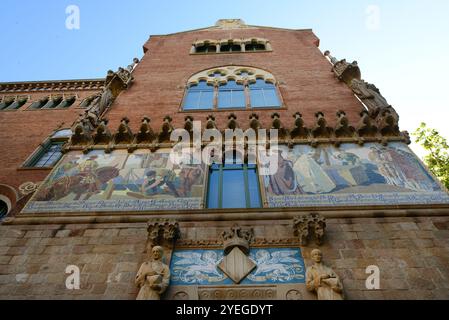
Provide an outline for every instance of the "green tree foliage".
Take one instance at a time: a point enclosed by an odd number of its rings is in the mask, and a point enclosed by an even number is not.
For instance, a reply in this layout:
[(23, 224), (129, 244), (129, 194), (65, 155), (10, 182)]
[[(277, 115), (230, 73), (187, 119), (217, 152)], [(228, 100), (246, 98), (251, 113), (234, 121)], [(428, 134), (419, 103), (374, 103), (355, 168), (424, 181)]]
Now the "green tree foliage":
[(429, 153), (424, 157), (424, 161), (434, 175), (440, 179), (447, 188), (449, 188), (449, 146), (447, 140), (440, 135), (438, 131), (427, 127), (426, 123), (421, 123), (420, 127), (412, 135), (416, 137), (416, 142), (420, 144)]

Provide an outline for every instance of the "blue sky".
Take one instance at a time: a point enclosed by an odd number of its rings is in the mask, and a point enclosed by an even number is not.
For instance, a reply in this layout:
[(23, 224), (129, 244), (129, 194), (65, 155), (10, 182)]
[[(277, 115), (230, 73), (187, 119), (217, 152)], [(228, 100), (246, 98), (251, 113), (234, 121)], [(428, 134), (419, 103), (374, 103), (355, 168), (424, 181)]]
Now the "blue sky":
[[(338, 58), (358, 61), (365, 80), (375, 84), (401, 115), (401, 129), (414, 131), (421, 121), (425, 121), (449, 138), (449, 126), (447, 120), (449, 113), (448, 77), (449, 67), (447, 60), (449, 49), (449, 0), (377, 0), (304, 1), (284, 0), (272, 1), (236, 0), (218, 1), (214, 0), (176, 1), (131, 0), (126, 2), (117, 0), (0, 0), (0, 27), (2, 31), (0, 57), (0, 82), (105, 77), (107, 70), (128, 65), (134, 57), (142, 57), (142, 46), (151, 34), (165, 34), (213, 25), (219, 18), (242, 18), (247, 24), (273, 26), (296, 29), (312, 28), (321, 40), (321, 50), (329, 49)], [(66, 28), (66, 8), (70, 5), (77, 5), (80, 9), (80, 30), (70, 30)]]

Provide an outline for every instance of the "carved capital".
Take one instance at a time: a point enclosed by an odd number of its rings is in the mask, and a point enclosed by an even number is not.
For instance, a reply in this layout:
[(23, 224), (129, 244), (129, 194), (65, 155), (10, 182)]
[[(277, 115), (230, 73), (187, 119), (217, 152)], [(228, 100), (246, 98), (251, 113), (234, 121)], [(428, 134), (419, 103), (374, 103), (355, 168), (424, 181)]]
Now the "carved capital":
[(173, 220), (159, 219), (154, 220), (150, 220), (147, 227), (149, 238), (149, 246), (153, 247), (156, 246), (161, 246), (167, 244), (173, 246), (175, 241), (180, 237), (179, 225), (177, 221)]
[(294, 235), (298, 237), (300, 242), (300, 246), (307, 246), (310, 240), (314, 238), (317, 245), (322, 245), (325, 233), (326, 223), (326, 219), (318, 214), (311, 214), (295, 217), (293, 221)]

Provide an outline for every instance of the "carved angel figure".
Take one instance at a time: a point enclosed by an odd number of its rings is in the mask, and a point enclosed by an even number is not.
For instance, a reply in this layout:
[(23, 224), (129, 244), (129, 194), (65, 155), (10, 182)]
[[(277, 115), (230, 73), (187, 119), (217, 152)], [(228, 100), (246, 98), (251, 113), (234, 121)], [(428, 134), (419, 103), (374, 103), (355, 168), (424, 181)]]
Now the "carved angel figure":
[(297, 252), (292, 250), (275, 251), (271, 253), (267, 250), (261, 250), (256, 252), (256, 254), (250, 257), (255, 261), (257, 265), (257, 269), (249, 277), (250, 279), (254, 279), (257, 277), (265, 277), (269, 278), (276, 279), (282, 282), (290, 281), (295, 274), (295, 267), (301, 266), (301, 261), (294, 257)]
[(178, 252), (174, 253), (175, 258), (180, 259), (175, 261), (173, 270), (174, 274), (184, 282), (189, 283), (194, 283), (198, 281), (210, 281), (210, 278), (215, 278), (216, 281), (220, 280), (224, 280), (225, 276), (217, 268), (217, 266), (222, 257), (218, 255), (218, 253), (214, 251), (206, 251), (202, 253), (196, 252)]

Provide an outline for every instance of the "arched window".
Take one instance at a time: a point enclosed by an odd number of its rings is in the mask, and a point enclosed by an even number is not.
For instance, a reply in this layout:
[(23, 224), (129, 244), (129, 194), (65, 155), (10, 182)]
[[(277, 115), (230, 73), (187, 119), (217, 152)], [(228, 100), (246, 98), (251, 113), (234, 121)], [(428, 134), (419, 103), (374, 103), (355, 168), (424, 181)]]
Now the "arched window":
[(192, 45), (190, 53), (193, 54), (208, 54), (231, 53), (236, 53), (272, 51), (272, 49), (269, 40), (262, 38), (249, 38), (245, 39), (239, 38), (232, 39), (223, 39), (219, 40), (205, 39), (197, 41)]
[(183, 102), (183, 111), (202, 110), (218, 110), (241, 109), (264, 108), (278, 108), (282, 107), (282, 103), (281, 96), (276, 85), (276, 79), (272, 74), (264, 70), (252, 67), (244, 66), (225, 66), (201, 71), (193, 75), (189, 78), (187, 88)]
[(280, 99), (279, 99), (275, 85), (266, 81), (262, 79), (257, 79), (256, 82), (249, 85), (250, 93), (251, 106), (254, 108), (267, 108), (280, 107), (281, 105)]
[(72, 134), (71, 129), (63, 129), (56, 132), (41, 145), (34, 153), (29, 160), (25, 163), (25, 167), (38, 168), (49, 168), (54, 167), (57, 163), (63, 156), (62, 150), (63, 146), (70, 138)]
[(234, 80), (229, 80), (226, 84), (220, 85), (219, 89), (218, 102), (218, 109), (228, 108), (226, 109), (233, 108), (245, 108), (246, 106), (245, 89), (243, 85), (238, 83)]
[(255, 51), (265, 51), (266, 49), (266, 48), (265, 44), (258, 43), (257, 41), (253, 41), (250, 43), (245, 45), (245, 50), (246, 52)]
[(55, 109), (63, 109), (68, 108), (74, 104), (78, 96), (74, 95), (56, 95), (49, 97), (45, 97), (32, 103), (28, 109), (32, 110)]
[(0, 110), (10, 111), (13, 110), (17, 110), (21, 108), (28, 100), (28, 97), (26, 96), (20, 96), (18, 97), (14, 97), (4, 98), (2, 102), (0, 104)]
[(241, 52), (242, 50), (241, 46), (240, 44), (236, 44), (232, 41), (230, 41), (225, 44), (222, 44), (220, 48), (220, 51), (223, 52)]
[(206, 43), (204, 45), (196, 46), (196, 53), (216, 53), (217, 51), (217, 46), (212, 44)]
[(184, 102), (183, 110), (203, 110), (212, 109), (214, 105), (214, 87), (206, 82), (207, 81), (202, 80), (197, 84), (191, 85), (188, 89)]

